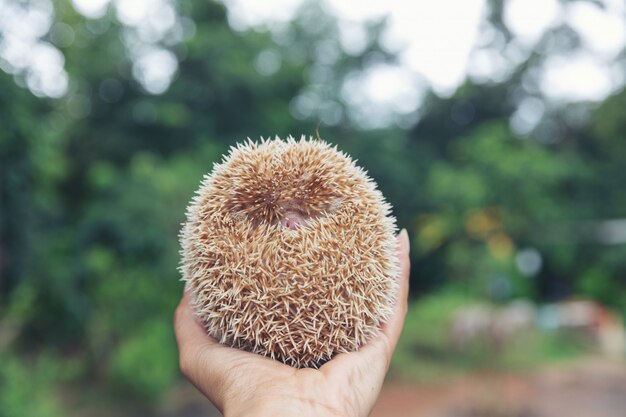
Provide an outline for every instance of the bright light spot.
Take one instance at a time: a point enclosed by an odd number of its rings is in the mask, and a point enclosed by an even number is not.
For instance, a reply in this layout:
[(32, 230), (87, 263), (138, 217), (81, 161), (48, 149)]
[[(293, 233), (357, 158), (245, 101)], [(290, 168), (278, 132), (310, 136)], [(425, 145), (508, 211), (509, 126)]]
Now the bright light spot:
[(272, 50), (262, 50), (258, 55), (255, 61), (254, 65), (257, 72), (262, 75), (267, 76), (273, 75), (275, 73), (280, 69), (281, 65), (281, 57), (276, 51)]
[(10, 34), (9, 36), (5, 37), (0, 44), (0, 57), (8, 63), (10, 70), (9, 72), (14, 73), (18, 72), (26, 68), (30, 62), (30, 49), (32, 45), (32, 40), (26, 40)]
[(594, 4), (586, 2), (579, 1), (568, 5), (567, 9), (566, 20), (582, 37), (584, 41), (592, 50), (597, 52), (610, 59), (615, 57), (623, 48), (626, 43), (626, 23), (624, 16), (604, 11)]
[(344, 18), (349, 21), (362, 23), (376, 19), (387, 15), (392, 8), (396, 6), (393, 4), (399, 2), (385, 2), (378, 0), (360, 0), (357, 5), (353, 0), (325, 0), (324, 5), (325, 9), (329, 11), (333, 14)]
[(236, 30), (244, 31), (252, 27), (268, 25), (266, 26), (271, 26), (277, 23), (286, 23), (293, 19), (297, 10), (302, 4), (303, 0), (266, 0), (262, 1), (250, 0), (223, 0), (228, 8), (228, 19), (231, 26)]
[(51, 26), (54, 12), (52, 4), (49, 0), (39, 0), (35, 1), (27, 2), (23, 5), (19, 2), (10, 2), (0, 1), (0, 34), (6, 34), (25, 39), (34, 40), (43, 36), (47, 33)]
[(143, 17), (137, 21), (128, 20), (129, 25), (137, 27), (137, 30), (140, 37), (144, 42), (153, 43), (160, 41), (169, 30), (174, 28), (176, 24), (176, 15), (172, 6), (168, 4), (161, 4), (150, 9), (145, 17)]
[(492, 48), (487, 48), (483, 49), (479, 49), (473, 52), (470, 57), (467, 72), (474, 81), (479, 83), (496, 82), (501, 82), (509, 75), (512, 68), (507, 60), (500, 51)]
[[(383, 35), (381, 41), (386, 49), (400, 54), (400, 61), (410, 69), (420, 74), (429, 81), (436, 92), (442, 95), (450, 95), (464, 81), (468, 56), (477, 38), (478, 26), (483, 16), (484, 0), (444, 0), (425, 2), (398, 1), (386, 2), (371, 0), (356, 3), (346, 0), (327, 0), (329, 9), (346, 22), (357, 21), (363, 22), (388, 16), (388, 29)], [(365, 40), (353, 29), (342, 28), (340, 32), (342, 39), (342, 45), (348, 44), (347, 52), (351, 52), (349, 41), (354, 42), (354, 49), (359, 50)], [(352, 39), (346, 39), (352, 33)], [(347, 24), (340, 22), (341, 27)]]
[(2, 69), (7, 72), (17, 75), (16, 81), (20, 85), (26, 87), (36, 96), (57, 98), (62, 96), (66, 93), (68, 86), (68, 76), (64, 69), (64, 58), (60, 51), (53, 45), (40, 39), (49, 32), (52, 23), (54, 10), (52, 3), (48, 0), (35, 0), (28, 2), (8, 2), (0, 0), (0, 61)]
[(532, 248), (527, 248), (519, 250), (515, 258), (517, 266), (521, 273), (527, 276), (533, 276), (537, 274), (541, 269), (542, 265), (542, 256), (536, 249)]
[(394, 2), (390, 14), (390, 28), (386, 36), (387, 44), (405, 42), (406, 48), (400, 52), (400, 61), (412, 70), (422, 75), (429, 81), (436, 92), (441, 95), (450, 95), (464, 81), (468, 57), (476, 41), (479, 24), (483, 16), (484, 0), (440, 0), (425, 2)]
[[(24, 17), (29, 22), (28, 27), (24, 28), (23, 30), (30, 32), (29, 36), (34, 37), (40, 37), (45, 35), (48, 31), (52, 23), (53, 13), (52, 7), (49, 2), (44, 1), (35, 2), (36, 7), (29, 9)], [(14, 22), (14, 24), (24, 24), (24, 22)]]
[(545, 31), (557, 23), (561, 12), (561, 7), (557, 0), (507, 0), (504, 9), (504, 14), (503, 18), (506, 25), (521, 41), (530, 46), (534, 45)]
[(166, 91), (173, 79), (178, 67), (178, 62), (174, 54), (168, 50), (156, 48), (147, 48), (137, 55), (133, 65), (133, 76), (139, 81), (146, 91), (152, 94), (160, 94)]
[(340, 24), (339, 29), (339, 38), (341, 46), (345, 52), (351, 55), (356, 56), (364, 51), (367, 45), (368, 39), (368, 35), (365, 26), (348, 20)]
[(178, 68), (178, 60), (172, 52), (163, 48), (160, 44), (171, 45), (180, 42), (195, 31), (195, 26), (186, 19), (180, 19), (177, 15), (171, 0), (115, 0), (115, 8), (118, 20), (127, 27), (122, 38), (133, 62), (133, 76), (144, 88), (148, 92), (154, 94), (161, 94), (168, 89)]
[(402, 113), (407, 113), (416, 110), (422, 91), (417, 88), (416, 76), (405, 70), (398, 67), (382, 66), (373, 69), (366, 73), (363, 85), (365, 95), (373, 101), (382, 104), (391, 106)]
[[(75, 10), (81, 14), (87, 17), (94, 19), (100, 18), (105, 14), (110, 1), (111, 0), (72, 0), (73, 5)], [(128, 2), (133, 2), (136, 0), (132, 0)]]
[(320, 100), (319, 96), (313, 92), (308, 91), (295, 97), (290, 103), (290, 111), (294, 117), (301, 120), (306, 119), (310, 117), (315, 113), (319, 106)]
[(64, 57), (56, 48), (49, 44), (45, 43), (40, 43), (31, 50), (31, 55), (30, 70), (27, 76), (27, 84), (30, 90), (36, 95), (57, 98), (65, 94), (68, 84), (67, 76), (63, 69), (64, 61)]
[(67, 92), (68, 84), (68, 78), (67, 73), (58, 71), (60, 72), (49, 72), (37, 73), (29, 72), (27, 75), (27, 84), (32, 93), (40, 97), (45, 96), (53, 98), (60, 98)]
[(124, 24), (131, 26), (135, 26), (145, 19), (152, 8), (161, 1), (158, 0), (116, 0), (116, 10), (118, 19)]
[(547, 97), (558, 100), (573, 101), (601, 101), (615, 88), (613, 73), (607, 66), (588, 54), (579, 53), (575, 55), (548, 57), (545, 62), (540, 81), (541, 90)]
[(510, 121), (510, 125), (513, 132), (521, 136), (525, 136), (531, 133), (541, 120), (545, 111), (545, 106), (542, 100), (534, 97), (527, 97), (521, 102), (512, 116)]
[(608, 10), (615, 14), (622, 14), (626, 13), (626, 3), (622, 0), (601, 0), (601, 1), (607, 9)]
[(176, 22), (176, 14), (174, 9), (172, 5), (168, 4), (163, 4), (161, 7), (153, 9), (149, 16), (149, 21), (156, 31), (164, 32), (168, 30), (174, 26)]
[(341, 56), (341, 51), (336, 41), (329, 40), (325, 40), (318, 43), (315, 49), (315, 63), (320, 64), (315, 66), (325, 66), (330, 68)]
[(388, 65), (377, 65), (363, 72), (353, 74), (347, 78), (341, 92), (342, 97), (351, 107), (355, 112), (354, 116), (367, 126), (374, 127), (381, 127), (391, 122), (394, 113), (407, 114), (416, 111), (425, 93), (425, 87), (417, 74), (405, 68)]
[(607, 244), (622, 244), (626, 243), (626, 219), (617, 219), (600, 222), (595, 228), (596, 236), (600, 242)]
[(50, 44), (45, 42), (43, 42), (37, 46), (31, 51), (31, 68), (36, 72), (44, 72), (50, 69), (59, 71), (62, 70), (64, 63), (64, 57), (60, 52), (60, 51)]

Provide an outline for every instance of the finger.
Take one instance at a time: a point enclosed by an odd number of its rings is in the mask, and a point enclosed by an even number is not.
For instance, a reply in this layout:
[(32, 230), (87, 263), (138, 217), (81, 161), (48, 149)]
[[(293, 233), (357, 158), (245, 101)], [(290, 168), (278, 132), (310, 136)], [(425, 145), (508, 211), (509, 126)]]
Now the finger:
[(291, 372), (292, 369), (266, 357), (220, 344), (217, 340), (208, 335), (195, 316), (189, 294), (185, 293), (176, 311), (174, 321), (175, 332), (180, 354), (180, 368), (183, 373), (220, 411), (224, 411), (224, 402), (234, 394), (241, 395), (235, 383), (248, 377), (252, 379), (260, 379), (259, 374), (263, 376), (272, 375), (272, 372)]
[(398, 261), (400, 272), (398, 276), (398, 283), (395, 302), (391, 315), (383, 325), (380, 333), (376, 337), (361, 348), (359, 352), (368, 360), (379, 360), (383, 357), (388, 367), (402, 330), (408, 305), (408, 299), (410, 268), (410, 261), (409, 257), (410, 245), (407, 231), (403, 229), (399, 234), (397, 238), (398, 247), (397, 252)]
[(194, 385), (210, 399), (217, 408), (221, 410), (223, 402), (221, 393), (219, 389), (222, 385), (226, 371), (225, 362), (220, 356), (223, 347), (213, 338), (209, 336), (195, 317), (189, 294), (185, 292), (176, 310), (174, 318), (174, 329), (179, 351), (179, 359), (181, 371)]
[(393, 351), (401, 334), (408, 305), (409, 282), (410, 274), (410, 244), (408, 234), (406, 229), (402, 229), (397, 238), (398, 244), (397, 254), (400, 271), (398, 278), (398, 287), (396, 295), (396, 299), (393, 311), (389, 319), (382, 327), (382, 332), (389, 340)]
[(360, 391), (360, 405), (366, 410), (371, 410), (379, 394), (396, 345), (402, 329), (407, 307), (409, 273), (410, 269), (409, 254), (409, 240), (406, 230), (402, 230), (397, 238), (398, 245), (397, 256), (400, 269), (395, 304), (391, 315), (377, 336), (356, 352), (338, 355), (322, 367), (321, 371), (331, 380), (341, 381), (345, 384), (352, 386), (353, 390)]
[(273, 363), (274, 361), (266, 357), (227, 346), (220, 343), (214, 338), (207, 334), (205, 330), (194, 314), (189, 293), (185, 292), (175, 313), (174, 322), (174, 328), (177, 342), (181, 356), (194, 358), (200, 356), (213, 367), (227, 369), (233, 364), (227, 361), (238, 361), (251, 359)]
[(217, 343), (214, 339), (207, 335), (202, 326), (195, 317), (189, 294), (185, 292), (176, 310), (174, 317), (174, 329), (179, 349), (184, 349), (195, 350), (208, 344)]
[(401, 333), (403, 326), (408, 304), (410, 265), (409, 255), (410, 247), (408, 233), (403, 229), (397, 237), (398, 248), (397, 254), (400, 270), (395, 303), (391, 315), (382, 327), (381, 332), (358, 351), (351, 353), (338, 355), (324, 366), (332, 371), (333, 367), (351, 366), (368, 368), (372, 370), (376, 366), (376, 374), (382, 378), (386, 372)]

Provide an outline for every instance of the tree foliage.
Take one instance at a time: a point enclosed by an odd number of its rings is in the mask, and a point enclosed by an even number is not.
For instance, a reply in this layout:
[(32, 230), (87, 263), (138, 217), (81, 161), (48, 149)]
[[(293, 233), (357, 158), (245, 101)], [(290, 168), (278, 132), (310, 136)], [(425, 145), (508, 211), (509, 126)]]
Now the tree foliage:
[[(59, 404), (42, 388), (56, 378), (75, 384), (89, 380), (106, 393), (121, 389), (132, 398), (155, 399), (176, 379), (176, 354), (170, 329), (171, 315), (181, 293), (177, 236), (186, 205), (203, 176), (236, 141), (262, 136), (315, 135), (315, 131), (352, 155), (369, 171), (393, 206), (401, 227), (406, 227), (412, 237), (412, 295), (415, 299), (447, 287), (501, 300), (522, 296), (542, 301), (582, 294), (626, 311), (626, 245), (611, 239), (611, 221), (626, 217), (625, 91), (619, 91), (596, 108), (588, 105), (585, 123), (568, 123), (575, 106), (565, 106), (546, 116), (555, 128), (555, 141), (545, 141), (545, 130), (518, 137), (508, 123), (515, 109), (509, 93), (522, 85), (524, 66), (507, 81), (487, 85), (468, 82), (449, 99), (429, 94), (412, 127), (363, 130), (353, 123), (339, 93), (341, 81), (375, 62), (391, 62), (395, 59), (377, 43), (377, 32), (385, 22), (370, 27), (368, 46), (356, 56), (342, 51), (337, 44), (337, 22), (311, 4), (286, 28), (283, 40), (266, 31), (235, 31), (229, 27), (224, 6), (213, 2), (177, 2), (178, 13), (193, 20), (196, 34), (169, 47), (179, 60), (177, 78), (162, 95), (149, 95), (132, 76), (132, 59), (120, 41), (130, 31), (110, 13), (96, 21), (82, 18), (67, 1), (55, 3), (55, 21), (70, 24), (76, 36), (75, 43), (61, 47), (71, 83), (66, 96), (56, 99), (37, 98), (27, 91), (21, 78), (0, 71), (0, 235), (0, 352), (0, 400), (0, 416), (57, 415)], [(313, 92), (342, 116), (324, 125), (323, 109), (309, 117), (294, 117), (294, 96)], [(280, 64), (274, 73), (263, 75), (253, 65), (263, 50), (280, 55)], [(26, 395), (14, 381), (35, 381), (38, 407), (22, 400)], [(540, 267), (530, 272), (520, 266), (520, 254), (529, 251), (540, 256)], [(313, 81), (329, 53), (335, 54), (326, 68), (327, 81), (321, 86)], [(499, 28), (497, 12), (491, 18)]]

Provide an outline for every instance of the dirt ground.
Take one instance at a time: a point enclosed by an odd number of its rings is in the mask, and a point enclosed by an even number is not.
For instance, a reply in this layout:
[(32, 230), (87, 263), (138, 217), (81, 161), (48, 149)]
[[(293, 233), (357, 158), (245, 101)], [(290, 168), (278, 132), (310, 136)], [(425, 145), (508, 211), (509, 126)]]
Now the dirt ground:
[(569, 365), (552, 366), (529, 374), (479, 374), (469, 375), (447, 383), (433, 386), (415, 385), (397, 382), (390, 382), (385, 386), (370, 417), (626, 417), (626, 363), (593, 358)]
[[(589, 358), (575, 363), (554, 365), (527, 374), (497, 373), (474, 373), (433, 385), (419, 384), (392, 380), (385, 384), (371, 417), (626, 417), (626, 362), (595, 358)], [(172, 394), (175, 401), (171, 402), (171, 408), (163, 414), (167, 417), (211, 417), (221, 415), (190, 386), (184, 386)]]

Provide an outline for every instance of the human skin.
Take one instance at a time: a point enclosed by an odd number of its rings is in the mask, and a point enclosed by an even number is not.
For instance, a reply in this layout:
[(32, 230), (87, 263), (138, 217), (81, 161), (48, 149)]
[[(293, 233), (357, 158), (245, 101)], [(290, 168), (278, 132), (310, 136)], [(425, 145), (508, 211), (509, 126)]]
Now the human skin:
[(297, 417), (322, 416), (363, 417), (369, 415), (379, 394), (399, 337), (401, 333), (407, 309), (408, 287), (410, 266), (409, 255), (409, 240), (407, 232), (403, 229), (397, 237), (397, 255), (401, 271), (397, 288), (398, 292), (393, 312), (377, 336), (356, 352), (339, 354), (318, 369), (297, 369), (260, 355), (229, 347), (208, 336), (194, 314), (189, 295), (185, 291), (174, 317), (174, 325), (179, 351), (179, 360), (182, 373), (227, 417), (299, 416)]

